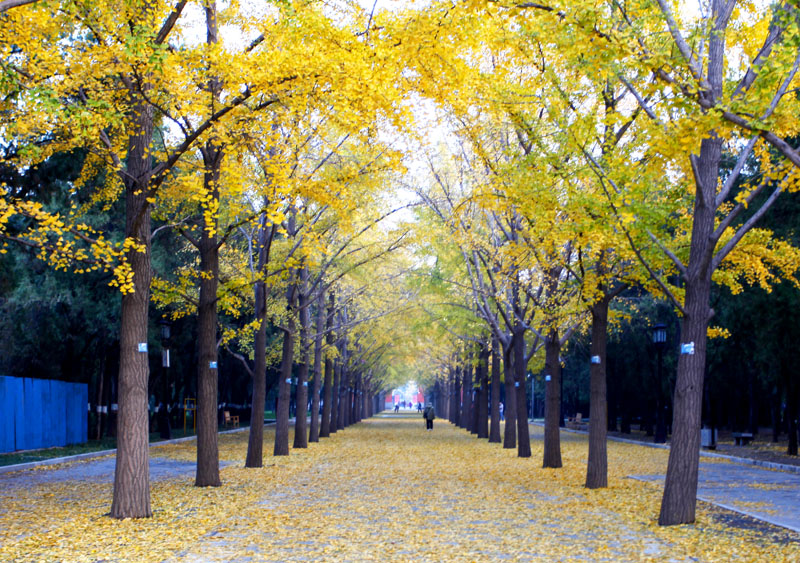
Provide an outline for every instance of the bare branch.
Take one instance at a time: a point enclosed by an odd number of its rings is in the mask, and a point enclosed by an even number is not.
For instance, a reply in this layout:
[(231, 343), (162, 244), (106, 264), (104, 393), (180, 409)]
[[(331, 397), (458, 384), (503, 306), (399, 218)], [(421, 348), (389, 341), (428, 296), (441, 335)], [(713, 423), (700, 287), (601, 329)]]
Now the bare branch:
[(733, 237), (714, 255), (712, 263), (712, 271), (716, 270), (725, 258), (741, 240), (755, 225), (775, 202), (785, 186), (785, 179), (780, 181), (775, 189), (764, 204), (742, 225), (739, 227)]

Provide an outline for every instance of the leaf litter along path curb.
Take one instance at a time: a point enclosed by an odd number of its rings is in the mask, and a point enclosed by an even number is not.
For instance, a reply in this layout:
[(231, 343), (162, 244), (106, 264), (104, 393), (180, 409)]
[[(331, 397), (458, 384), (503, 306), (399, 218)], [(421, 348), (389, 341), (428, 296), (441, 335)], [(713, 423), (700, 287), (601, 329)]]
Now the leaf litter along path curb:
[[(737, 513), (800, 533), (800, 471), (800, 467), (701, 451), (701, 457), (724, 461), (729, 463), (700, 462), (697, 499)], [(613, 441), (669, 450), (669, 445), (642, 442), (612, 437), (608, 438)], [(663, 486), (664, 473), (647, 475), (637, 474), (628, 476), (641, 481), (656, 482)], [(589, 436), (585, 431), (568, 429), (565, 432)]]
[[(0, 561), (385, 561), (783, 561), (800, 561), (800, 543), (795, 535), (729, 527), (708, 505), (701, 505), (696, 526), (661, 528), (656, 525), (660, 488), (624, 477), (634, 472), (657, 473), (666, 466), (666, 452), (627, 444), (609, 443), (610, 488), (596, 491), (584, 490), (586, 438), (563, 434), (564, 469), (542, 470), (541, 436), (534, 427), (533, 458), (518, 459), (515, 450), (504, 450), (437, 419), (433, 432), (425, 432), (421, 417), (387, 416), (368, 420), (284, 457), (265, 456), (264, 469), (242, 469), (247, 433), (220, 436), (220, 458), (230, 464), (222, 470), (223, 487), (211, 489), (194, 488), (188, 475), (153, 483), (153, 519), (117, 521), (102, 517), (110, 504), (110, 484), (83, 481), (47, 482), (23, 489), (0, 489)], [(196, 454), (193, 442), (158, 447), (156, 456), (190, 464)], [(265, 429), (265, 451), (270, 451), (274, 431)], [(85, 461), (67, 468), (79, 474)]]

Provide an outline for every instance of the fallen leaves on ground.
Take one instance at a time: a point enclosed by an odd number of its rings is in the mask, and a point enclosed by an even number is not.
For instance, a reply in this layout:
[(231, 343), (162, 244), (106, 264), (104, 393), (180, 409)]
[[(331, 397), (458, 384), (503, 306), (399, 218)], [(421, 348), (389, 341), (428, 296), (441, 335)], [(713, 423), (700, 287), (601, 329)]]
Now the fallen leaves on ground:
[[(586, 437), (565, 433), (562, 438), (564, 469), (542, 469), (541, 428), (533, 427), (532, 457), (528, 460), (437, 419), (434, 432), (426, 432), (420, 419), (389, 415), (368, 420), (285, 457), (265, 456), (265, 468), (243, 469), (248, 433), (220, 435), (220, 460), (234, 463), (222, 469), (222, 488), (195, 488), (192, 475), (152, 483), (153, 519), (116, 521), (106, 517), (111, 501), (111, 484), (71, 481), (37, 484), (0, 491), (0, 561), (156, 561), (185, 562), (218, 561), (500, 561), (800, 561), (800, 545), (794, 535), (734, 528), (713, 518), (714, 510), (700, 504), (696, 525), (663, 528), (656, 525), (661, 486), (625, 478), (629, 474), (664, 473), (668, 451), (609, 441), (609, 488), (585, 490)], [(153, 447), (150, 456), (186, 461), (196, 459), (193, 442)], [(265, 431), (265, 452), (270, 452), (274, 434)]]

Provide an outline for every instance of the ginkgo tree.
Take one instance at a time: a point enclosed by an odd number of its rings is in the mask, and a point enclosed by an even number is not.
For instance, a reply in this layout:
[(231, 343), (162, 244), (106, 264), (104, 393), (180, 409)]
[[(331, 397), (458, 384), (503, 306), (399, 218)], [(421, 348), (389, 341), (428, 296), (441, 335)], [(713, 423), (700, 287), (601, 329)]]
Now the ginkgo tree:
[[(784, 189), (797, 189), (800, 173), (800, 156), (784, 138), (797, 133), (797, 97), (789, 94), (797, 80), (800, 52), (797, 48), (798, 27), (795, 5), (779, 1), (765, 10), (744, 2), (714, 0), (703, 6), (699, 16), (678, 16), (674, 5), (664, 0), (622, 6), (578, 5), (564, 6), (557, 21), (546, 14), (546, 28), (564, 38), (567, 28), (582, 38), (576, 45), (593, 45), (603, 72), (620, 79), (648, 117), (650, 139), (645, 150), (651, 166), (662, 162), (667, 173), (679, 178), (693, 190), (688, 256), (669, 250), (664, 242), (656, 239), (681, 275), (686, 289), (679, 295), (660, 284), (683, 317), (676, 389), (671, 453), (659, 522), (663, 525), (693, 522), (699, 457), (698, 449), (707, 331), (713, 313), (709, 300), (712, 277)], [(751, 155), (760, 159), (765, 175), (737, 195), (730, 191)], [(646, 195), (649, 186), (633, 181), (629, 183), (613, 181), (614, 172), (598, 161), (591, 163), (620, 192), (634, 185)], [(723, 149), (737, 154), (737, 164), (726, 177), (721, 166)], [(616, 29), (601, 20), (607, 9), (618, 13)], [(771, 193), (756, 210), (747, 209), (761, 193)]]
[[(381, 68), (360, 36), (359, 11), (335, 21), (324, 14), (322, 4), (276, 5), (254, 17), (238, 18), (247, 8), (233, 3), (217, 16), (228, 26), (238, 26), (246, 44), (197, 41), (197, 29), (183, 16), (189, 2), (172, 5), (161, 2), (128, 3), (122, 11), (107, 4), (57, 3), (43, 2), (11, 7), (4, 12), (3, 57), (4, 133), (20, 145), (20, 166), (31, 165), (58, 151), (87, 146), (115, 171), (103, 196), (109, 199), (125, 192), (128, 211), (126, 242), (113, 258), (125, 258), (118, 281), (122, 289), (119, 439), (112, 517), (145, 517), (151, 515), (147, 461), (147, 359), (145, 349), (150, 278), (149, 261), (151, 208), (161, 188), (171, 180), (171, 171), (197, 148), (225, 145), (223, 123), (244, 123), (247, 117), (277, 104), (315, 94), (325, 97), (338, 113), (348, 114), (350, 101), (363, 96), (365, 84), (380, 83)], [(69, 218), (41, 216), (30, 230), (32, 245), (39, 229), (55, 234), (57, 243), (63, 245), (55, 228), (85, 237), (77, 225), (68, 225)], [(103, 258), (107, 242), (98, 235), (91, 242), (94, 254)], [(3, 218), (26, 210), (15, 202), (4, 202)], [(156, 142), (157, 123), (170, 123), (169, 134)], [(209, 98), (207, 85), (214, 80), (221, 86)], [(325, 59), (307, 55), (326, 51)]]

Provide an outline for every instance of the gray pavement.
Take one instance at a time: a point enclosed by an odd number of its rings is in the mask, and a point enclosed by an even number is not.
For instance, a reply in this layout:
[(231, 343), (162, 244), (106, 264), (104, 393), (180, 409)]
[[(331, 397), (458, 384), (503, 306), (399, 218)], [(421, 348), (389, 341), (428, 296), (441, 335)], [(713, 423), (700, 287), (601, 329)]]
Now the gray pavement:
[[(726, 462), (718, 463), (700, 462), (697, 499), (800, 533), (800, 475), (793, 473), (763, 469), (757, 466)], [(664, 482), (664, 475), (632, 475), (631, 478), (645, 481)]]
[[(115, 468), (115, 457), (104, 457), (97, 459), (90, 459), (61, 468), (44, 471), (30, 469), (0, 474), (0, 490), (10, 490), (16, 488), (27, 488), (33, 485), (71, 481), (88, 481), (96, 483), (109, 483), (113, 481)], [(150, 480), (155, 481), (192, 475), (196, 467), (196, 462), (184, 462), (166, 458), (150, 457)], [(221, 466), (230, 465), (222, 461)]]

